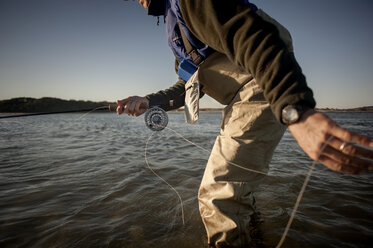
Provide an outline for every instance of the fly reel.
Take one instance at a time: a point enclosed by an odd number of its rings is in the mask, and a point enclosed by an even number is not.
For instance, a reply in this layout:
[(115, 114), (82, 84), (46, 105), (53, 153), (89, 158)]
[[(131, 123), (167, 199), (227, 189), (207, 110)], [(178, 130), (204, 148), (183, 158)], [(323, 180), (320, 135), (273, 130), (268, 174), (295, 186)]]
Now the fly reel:
[(162, 108), (158, 107), (152, 107), (145, 112), (145, 123), (148, 128), (153, 131), (160, 131), (164, 129), (167, 126), (168, 122), (168, 116), (167, 114)]

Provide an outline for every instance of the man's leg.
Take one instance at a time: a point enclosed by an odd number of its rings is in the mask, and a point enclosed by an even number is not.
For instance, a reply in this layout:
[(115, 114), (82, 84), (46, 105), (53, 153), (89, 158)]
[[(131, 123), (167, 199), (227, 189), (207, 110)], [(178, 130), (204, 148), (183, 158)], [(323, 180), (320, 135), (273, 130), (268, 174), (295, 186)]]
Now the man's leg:
[(285, 130), (285, 126), (278, 123), (263, 96), (262, 91), (253, 79), (241, 88), (231, 103), (224, 109), (220, 135), (217, 138), (208, 161), (199, 191), (199, 205), (201, 216), (207, 232), (209, 244), (219, 247), (240, 247), (250, 243), (249, 226), (250, 220), (255, 211), (255, 200), (252, 193), (265, 175), (247, 171), (232, 164), (233, 163), (254, 170), (267, 173), (269, 163), (272, 157), (273, 153)]

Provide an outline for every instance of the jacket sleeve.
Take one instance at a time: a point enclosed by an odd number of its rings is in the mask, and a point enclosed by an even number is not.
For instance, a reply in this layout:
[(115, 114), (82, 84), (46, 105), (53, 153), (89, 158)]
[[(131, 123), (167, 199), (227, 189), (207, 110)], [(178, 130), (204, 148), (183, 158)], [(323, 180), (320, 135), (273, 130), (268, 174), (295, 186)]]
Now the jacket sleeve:
[[(185, 95), (185, 84), (186, 82), (180, 78), (179, 78), (177, 82), (171, 87), (167, 89), (159, 91), (155, 93), (145, 96), (149, 101), (149, 103), (150, 107), (155, 106), (159, 106), (165, 110), (166, 111), (177, 109), (183, 106), (184, 105)], [(178, 66), (178, 62), (175, 58), (175, 70), (177, 70)]]
[(312, 91), (307, 85), (305, 77), (302, 73), (301, 69), (296, 60), (293, 53), (288, 50), (284, 42), (280, 39), (278, 29), (272, 24), (265, 21), (247, 6), (242, 4), (237, 0), (222, 1), (218, 0), (196, 0), (192, 1), (180, 0), (181, 11), (185, 22), (190, 30), (197, 38), (217, 51), (224, 54), (234, 63), (253, 75), (256, 80), (263, 90), (265, 97), (270, 104), (273, 112), (276, 116), (277, 120), (281, 122), (281, 111), (286, 105), (295, 104), (305, 105), (314, 108), (315, 104)]

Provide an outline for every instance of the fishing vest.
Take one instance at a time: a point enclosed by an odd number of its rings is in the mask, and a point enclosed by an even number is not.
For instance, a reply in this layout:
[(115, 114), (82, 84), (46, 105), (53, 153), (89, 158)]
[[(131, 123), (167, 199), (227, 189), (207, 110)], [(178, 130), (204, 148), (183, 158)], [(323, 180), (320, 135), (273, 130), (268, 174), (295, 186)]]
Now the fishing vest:
[[(187, 81), (199, 67), (198, 78), (203, 92), (216, 100), (223, 105), (229, 104), (240, 88), (254, 78), (251, 75), (233, 63), (224, 55), (215, 51), (207, 45), (198, 40), (188, 29), (182, 16), (179, 1), (181, 0), (166, 0), (166, 7), (165, 17), (166, 27), (166, 31), (168, 39), (168, 43), (179, 63), (178, 73), (180, 77)], [(250, 6), (255, 11), (257, 11), (257, 7), (246, 0), (241, 0), (241, 2)]]

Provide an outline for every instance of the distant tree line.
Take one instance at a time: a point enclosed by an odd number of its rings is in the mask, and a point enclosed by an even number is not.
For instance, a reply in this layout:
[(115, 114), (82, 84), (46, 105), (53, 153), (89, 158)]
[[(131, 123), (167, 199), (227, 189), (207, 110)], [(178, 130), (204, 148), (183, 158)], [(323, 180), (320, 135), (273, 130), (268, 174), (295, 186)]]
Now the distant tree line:
[(82, 111), (93, 109), (103, 106), (107, 106), (114, 103), (105, 102), (101, 102), (69, 100), (65, 100), (56, 98), (46, 97), (40, 99), (23, 97), (6, 100), (0, 100), (0, 112), (25, 113), (49, 112), (83, 110)]
[(366, 106), (364, 107), (350, 108), (346, 109), (328, 108), (318, 108), (317, 110), (324, 112), (373, 112), (373, 106)]
[[(23, 97), (18, 98), (14, 98), (6, 100), (0, 100), (0, 112), (17, 113), (30, 113), (47, 112), (70, 111), (80, 110), (85, 111), (108, 105), (115, 103), (105, 101), (101, 102), (69, 100), (65, 100), (57, 98), (46, 97), (37, 99), (35, 98)], [(366, 106), (362, 107), (347, 109), (323, 108), (317, 110), (328, 112), (350, 111), (365, 112), (373, 112), (373, 106)], [(201, 108), (201, 111), (221, 111), (221, 109), (217, 109)], [(184, 110), (180, 109), (179, 112)]]

